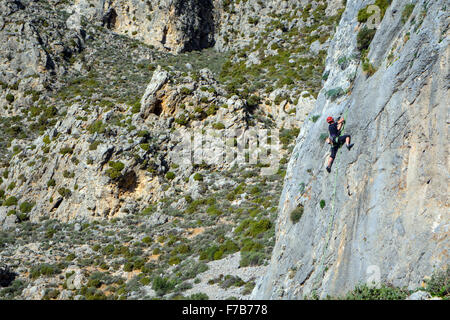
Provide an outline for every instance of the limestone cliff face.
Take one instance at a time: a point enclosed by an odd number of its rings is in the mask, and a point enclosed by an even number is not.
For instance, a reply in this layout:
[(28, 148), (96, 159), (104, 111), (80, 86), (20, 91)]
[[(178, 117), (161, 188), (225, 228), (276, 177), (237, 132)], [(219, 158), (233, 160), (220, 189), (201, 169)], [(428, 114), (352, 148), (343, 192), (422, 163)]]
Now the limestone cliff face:
[[(372, 75), (363, 72), (358, 56), (356, 35), (362, 26), (357, 20), (358, 11), (372, 2), (349, 0), (341, 21), (329, 49), (326, 68), (328, 76), (312, 114), (321, 115), (316, 122), (311, 121), (302, 128), (289, 164), (279, 205), (276, 242), (268, 272), (258, 283), (253, 293), (255, 299), (300, 299), (317, 292), (320, 296), (344, 294), (358, 284), (373, 280), (412, 288), (420, 286), (423, 277), (448, 264), (449, 205), (448, 200), (448, 86), (449, 80), (448, 13), (445, 1), (414, 1), (414, 9), (409, 17), (405, 13), (405, 7), (410, 1), (392, 1), (369, 47), (368, 60), (376, 72)], [(351, 151), (341, 148), (330, 174), (324, 171), (330, 148), (318, 137), (327, 131), (326, 116), (346, 115), (345, 133), (351, 134), (355, 145)], [(290, 219), (290, 213), (298, 204), (304, 207), (303, 217), (294, 225)]]
[(76, 21), (84, 17), (118, 33), (131, 37), (162, 50), (177, 53), (185, 51), (198, 50), (214, 45), (213, 4), (211, 0), (161, 0), (155, 1), (123, 0), (78, 0), (70, 7)]

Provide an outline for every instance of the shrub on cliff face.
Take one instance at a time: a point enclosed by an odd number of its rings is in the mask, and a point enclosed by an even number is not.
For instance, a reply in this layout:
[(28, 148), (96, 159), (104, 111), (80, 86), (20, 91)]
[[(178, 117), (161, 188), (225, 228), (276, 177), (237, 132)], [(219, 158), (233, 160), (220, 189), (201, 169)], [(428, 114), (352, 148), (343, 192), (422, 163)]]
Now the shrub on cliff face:
[(175, 173), (170, 171), (166, 173), (166, 179), (171, 180), (173, 180), (175, 177)]
[(435, 296), (446, 297), (448, 298), (450, 295), (450, 266), (447, 266), (446, 270), (437, 271), (433, 274), (431, 278), (425, 281), (426, 285), (426, 289), (431, 295)]
[(29, 213), (33, 207), (35, 205), (32, 203), (30, 203), (26, 201), (20, 204), (20, 211), (23, 213)]
[(295, 209), (291, 211), (290, 218), (292, 223), (294, 223), (294, 224), (298, 222), (302, 216), (304, 211), (304, 209), (303, 205), (298, 205)]
[(93, 123), (87, 128), (90, 133), (92, 134), (97, 133), (101, 134), (105, 132), (106, 130), (106, 124), (103, 123), (103, 121), (99, 120)]
[(8, 206), (10, 206), (17, 205), (18, 201), (18, 199), (14, 196), (10, 196), (12, 197), (7, 198), (4, 203), (3, 205)]
[(376, 29), (370, 29), (365, 26), (359, 31), (359, 32), (357, 36), (357, 49), (361, 51), (366, 50), (369, 48), (370, 44), (374, 37), (376, 32)]
[[(391, 4), (392, 0), (376, 0), (374, 4), (376, 6), (380, 9), (380, 19), (382, 20), (389, 5)], [(359, 11), (357, 17), (358, 22), (362, 23), (367, 22), (368, 19), (374, 14), (376, 13), (372, 12), (370, 14), (367, 10), (370, 5), (369, 5)]]
[(410, 16), (414, 10), (415, 6), (415, 4), (407, 4), (404, 9), (402, 13), (402, 23), (406, 23), (408, 20)]
[(113, 180), (114, 180), (118, 179), (121, 175), (121, 171), (123, 170), (125, 166), (122, 162), (118, 161), (117, 162), (111, 161), (109, 161), (108, 164), (111, 167), (107, 171), (108, 176)]
[(56, 181), (54, 179), (50, 179), (49, 181), (48, 179), (47, 185), (48, 187), (52, 187), (56, 185)]
[(6, 100), (10, 103), (14, 102), (15, 98), (14, 95), (11, 94), (7, 94), (6, 96)]
[(72, 154), (73, 152), (73, 148), (69, 146), (66, 146), (60, 149), (60, 154), (64, 155), (67, 154)]
[(350, 300), (403, 300), (409, 295), (409, 291), (405, 289), (401, 288), (397, 288), (391, 285), (387, 285), (383, 284), (378, 288), (374, 287), (370, 287), (365, 284), (358, 286), (345, 297), (345, 299)]
[(63, 187), (58, 189), (58, 193), (63, 197), (66, 198), (70, 197), (72, 193), (71, 192), (69, 189)]
[(200, 173), (196, 173), (193, 178), (195, 181), (203, 181), (203, 177)]

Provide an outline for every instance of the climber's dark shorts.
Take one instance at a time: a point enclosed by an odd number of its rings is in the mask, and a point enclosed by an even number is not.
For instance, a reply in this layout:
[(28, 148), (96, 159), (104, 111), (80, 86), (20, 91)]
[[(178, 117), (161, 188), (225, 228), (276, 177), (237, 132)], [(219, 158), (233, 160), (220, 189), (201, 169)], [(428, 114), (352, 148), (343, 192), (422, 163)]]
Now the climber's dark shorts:
[(336, 156), (338, 150), (345, 142), (348, 136), (349, 137), (351, 136), (349, 135), (342, 135), (344, 136), (340, 136), (336, 139), (338, 139), (338, 143), (332, 146), (331, 149), (331, 153), (330, 157), (334, 159)]

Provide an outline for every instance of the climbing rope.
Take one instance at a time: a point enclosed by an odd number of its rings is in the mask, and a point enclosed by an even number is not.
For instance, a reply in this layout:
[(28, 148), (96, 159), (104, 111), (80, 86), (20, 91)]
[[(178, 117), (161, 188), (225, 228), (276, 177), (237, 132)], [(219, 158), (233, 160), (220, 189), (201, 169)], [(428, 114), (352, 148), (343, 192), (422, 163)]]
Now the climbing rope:
[[(331, 237), (331, 233), (330, 232), (334, 221), (335, 213), (335, 204), (336, 192), (338, 172), (339, 170), (338, 154), (336, 154), (336, 169), (334, 185), (333, 192), (333, 199), (331, 205), (331, 212), (330, 219), (328, 225), (327, 231), (326, 242), (324, 248), (323, 248), (319, 266), (319, 272), (313, 285), (313, 287), (317, 285), (318, 281), (318, 280), (322, 278), (324, 272), (323, 271), (325, 255), (328, 247), (329, 241)], [(344, 131), (348, 109), (344, 112), (344, 122), (342, 128), (341, 128), (339, 136), (341, 136)]]

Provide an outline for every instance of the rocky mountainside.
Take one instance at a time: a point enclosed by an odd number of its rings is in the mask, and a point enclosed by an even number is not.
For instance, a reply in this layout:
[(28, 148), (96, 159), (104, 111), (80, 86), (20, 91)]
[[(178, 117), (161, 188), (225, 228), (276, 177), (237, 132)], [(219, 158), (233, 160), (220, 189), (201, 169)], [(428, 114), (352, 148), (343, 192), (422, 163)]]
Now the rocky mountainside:
[[(376, 33), (363, 27), (374, 23), (365, 8), (371, 1), (311, 0), (262, 1), (258, 0), (110, 0), (0, 0), (0, 277), (0, 299), (155, 299), (300, 298), (318, 291), (322, 296), (352, 289), (370, 264), (380, 268), (383, 281), (412, 286), (435, 268), (444, 266), (447, 225), (445, 188), (446, 124), (436, 116), (445, 112), (448, 45), (448, 17), (443, 3), (377, 0), (383, 20)], [(350, 153), (341, 151), (330, 175), (323, 171), (328, 148), (323, 144), (324, 118), (329, 114), (346, 114), (347, 128), (356, 144)], [(304, 215), (295, 225), (289, 218), (294, 207)], [(375, 246), (382, 239), (388, 239), (384, 247)], [(412, 260), (417, 265), (413, 271), (407, 268)], [(340, 186), (333, 194), (334, 178)], [(336, 214), (327, 213), (332, 205)]]
[[(0, 298), (55, 299), (231, 298), (248, 298), (257, 277), (264, 273), (274, 244), (274, 223), (287, 162), (300, 126), (308, 119), (323, 81), (326, 49), (342, 12), (342, 1), (293, 1), (264, 3), (260, 1), (27, 1), (3, 0), (1, 5), (0, 108), (0, 175), (0, 269), (5, 265), (13, 281), (0, 291)], [(258, 137), (257, 149), (250, 149), (254, 132)]]
[[(448, 160), (449, 17), (448, 1), (388, 1), (381, 7), (377, 29), (367, 27), (372, 22), (367, 17), (368, 6), (374, 1), (349, 1), (327, 53), (326, 72), (328, 77), (318, 97), (313, 113), (318, 115), (317, 121), (309, 121), (302, 127), (289, 163), (280, 200), (276, 231), (276, 243), (268, 271), (257, 284), (252, 297), (260, 299), (299, 299), (310, 297), (342, 296), (359, 284), (390, 284), (397, 287), (419, 288), (424, 284), (423, 280), (449, 264), (448, 249), (449, 245)], [(339, 151), (330, 175), (324, 170), (330, 149), (322, 141), (327, 135), (327, 125), (325, 119), (329, 116), (346, 118), (345, 134), (350, 134), (355, 145), (350, 152), (343, 148)], [(443, 292), (448, 292), (448, 273), (445, 287)]]

